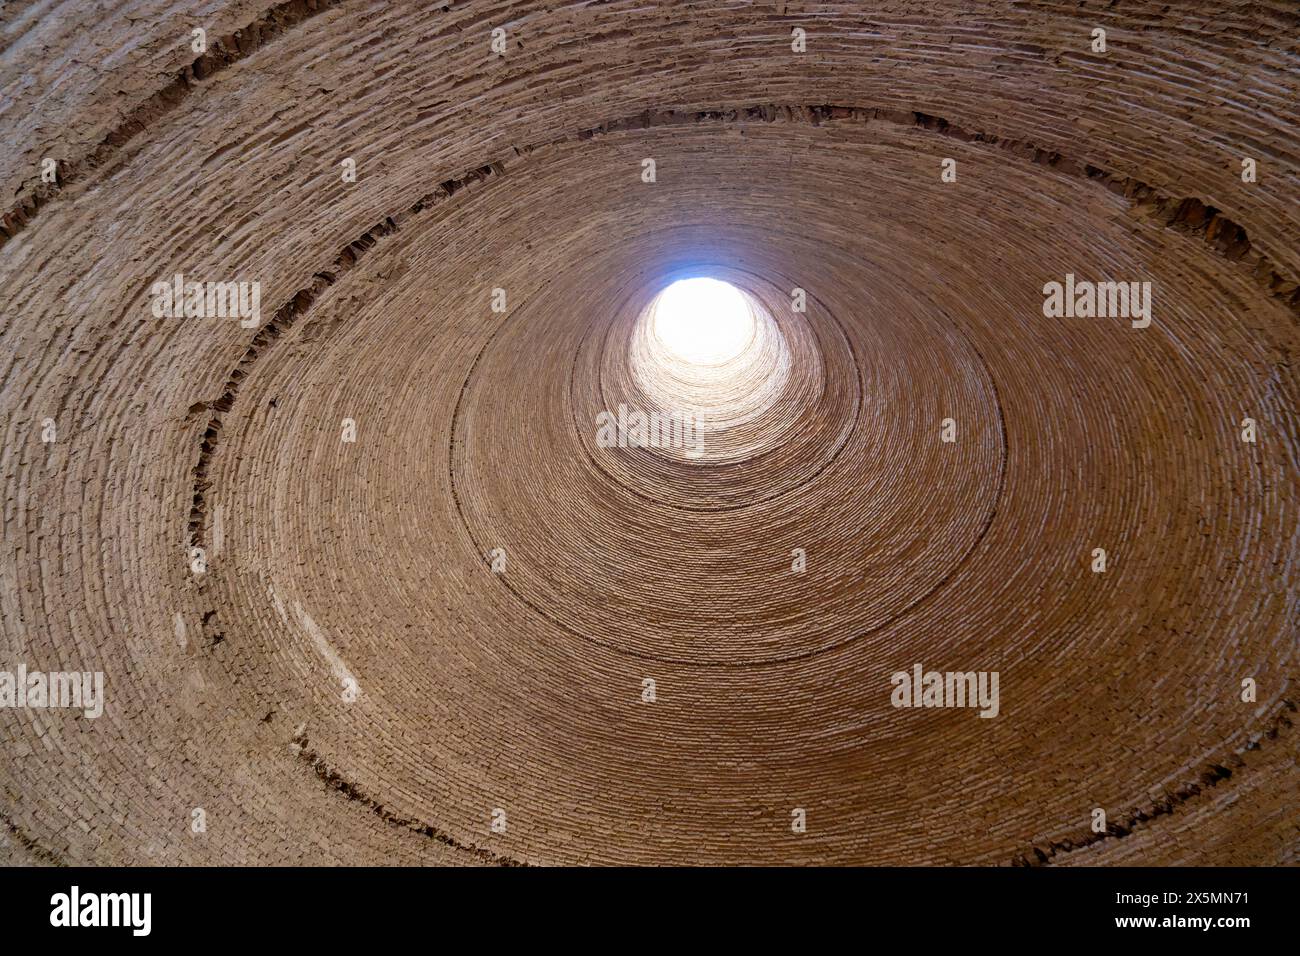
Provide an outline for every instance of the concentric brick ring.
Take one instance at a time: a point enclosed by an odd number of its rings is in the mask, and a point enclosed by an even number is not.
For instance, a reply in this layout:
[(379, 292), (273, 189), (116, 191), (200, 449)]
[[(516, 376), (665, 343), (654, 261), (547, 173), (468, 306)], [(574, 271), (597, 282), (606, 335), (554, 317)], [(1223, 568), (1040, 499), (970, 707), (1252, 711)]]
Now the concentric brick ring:
[[(1069, 13), (1048, 5), (827, 6), (814, 12), (612, 4), (568, 8), (295, 0), (269, 8), (205, 7), (211, 51), (197, 59), (182, 28), (199, 12), (172, 8), (26, 10), (7, 26), (3, 241), (0, 245), (3, 521), (0, 668), (102, 670), (105, 713), (0, 706), (0, 861), (86, 863), (788, 863), (947, 864), (1294, 863), (1300, 444), (1300, 226), (1295, 213), (1295, 11), (1280, 4), (1200, 9), (1206, 23), (1157, 5)], [(704, 273), (735, 283), (749, 299), (755, 334), (720, 372), (686, 368), (653, 339), (653, 300), (673, 278)], [(704, 449), (602, 446), (595, 418), (621, 406), (673, 412), (697, 402), (710, 412)], [(915, 668), (1001, 674), (1000, 711), (894, 706), (891, 676)], [(175, 277), (260, 283), (260, 319), (158, 315), (151, 290)], [(1045, 315), (1044, 285), (1068, 279), (1151, 282), (1154, 317)], [(1109, 30), (1112, 53), (1090, 52), (1094, 18)], [(488, 56), (499, 23), (511, 45)]]
[[(957, 330), (943, 328), (921, 304), (844, 302), (855, 314), (876, 314), (874, 327), (855, 320), (852, 334), (816, 299), (804, 314), (791, 313), (790, 296), (758, 277), (772, 271), (756, 267), (751, 273), (716, 268), (709, 273), (738, 282), (776, 314), (790, 369), (822, 376), (792, 376), (762, 417), (707, 435), (699, 458), (665, 458), (657, 448), (598, 447), (599, 414), (652, 406), (632, 386), (633, 340), (648, 302), (676, 273), (655, 274), (634, 293), (607, 297), (625, 303), (622, 317), (593, 316), (599, 342), (579, 324), (567, 339), (558, 336), (548, 302), (570, 303), (590, 280), (584, 276), (549, 284), (545, 295), (505, 321), (478, 359), (463, 393), (452, 438), (452, 484), (470, 537), (481, 555), (500, 549), (509, 557), (498, 581), (532, 610), (577, 637), (647, 660), (735, 667), (805, 657), (872, 633), (936, 592), (977, 545), (995, 511), (1006, 454), (996, 387), (984, 376), (950, 397), (952, 409), (962, 408), (964, 443), (941, 443), (941, 415), (916, 423), (909, 410), (942, 385), (919, 364), (907, 371), (860, 366), (855, 355), (924, 353), (934, 342), (959, 353), (942, 364), (981, 369), (981, 360)], [(527, 376), (527, 366), (566, 367), (575, 351), (573, 386), (566, 397), (550, 379)], [(952, 507), (936, 507), (925, 524), (904, 520), (901, 511), (917, 497), (940, 501), (947, 492)], [(539, 471), (512, 450), (548, 446), (550, 470)], [(623, 276), (632, 270), (599, 258), (583, 272)], [(712, 452), (742, 429), (747, 456)], [(735, 242), (761, 256), (766, 242), (760, 233)], [(808, 504), (814, 501), (825, 529), (809, 532)], [(583, 601), (570, 601), (567, 588), (585, 577)], [(509, 403), (486, 383), (512, 382)], [(907, 488), (908, 480), (932, 481), (929, 490)], [(736, 400), (741, 412), (748, 392), (742, 387)], [(859, 414), (865, 400), (872, 419)]]

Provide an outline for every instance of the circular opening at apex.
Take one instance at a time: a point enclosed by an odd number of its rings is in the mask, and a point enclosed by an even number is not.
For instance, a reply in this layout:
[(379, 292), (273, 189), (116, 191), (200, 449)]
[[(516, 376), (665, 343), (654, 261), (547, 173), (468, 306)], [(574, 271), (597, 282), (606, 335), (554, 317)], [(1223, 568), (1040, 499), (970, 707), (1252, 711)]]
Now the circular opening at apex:
[(659, 294), (655, 305), (651, 331), (664, 350), (675, 359), (694, 365), (721, 365), (737, 357), (752, 343), (756, 330), (755, 316), (742, 292), (730, 283), (711, 278), (700, 277), (677, 280)]

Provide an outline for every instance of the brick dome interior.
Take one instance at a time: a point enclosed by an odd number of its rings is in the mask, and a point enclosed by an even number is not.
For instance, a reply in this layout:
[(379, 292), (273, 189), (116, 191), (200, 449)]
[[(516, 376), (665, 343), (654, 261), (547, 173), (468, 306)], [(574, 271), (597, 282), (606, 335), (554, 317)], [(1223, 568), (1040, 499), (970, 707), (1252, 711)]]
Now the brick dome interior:
[[(1291, 3), (610, 3), (134, 2), (3, 9), (2, 299), (3, 669), (103, 671), (106, 706), (97, 720), (67, 709), (0, 708), (0, 862), (113, 864), (550, 863), (1271, 864), (1297, 861), (1295, 687), (1300, 565), (1296, 352), (1300, 342), (1296, 7)], [(745, 351), (706, 374), (664, 352), (649, 323), (658, 293), (688, 274), (734, 284), (756, 317)], [(669, 409), (677, 401), (708, 407), (702, 450), (601, 446), (593, 423), (604, 409)], [(936, 669), (1000, 673), (1001, 713), (891, 706), (891, 673)], [(1150, 282), (1153, 319), (1044, 315), (1044, 285), (1065, 278)], [(156, 316), (152, 290), (175, 277), (260, 283), (260, 319)]]

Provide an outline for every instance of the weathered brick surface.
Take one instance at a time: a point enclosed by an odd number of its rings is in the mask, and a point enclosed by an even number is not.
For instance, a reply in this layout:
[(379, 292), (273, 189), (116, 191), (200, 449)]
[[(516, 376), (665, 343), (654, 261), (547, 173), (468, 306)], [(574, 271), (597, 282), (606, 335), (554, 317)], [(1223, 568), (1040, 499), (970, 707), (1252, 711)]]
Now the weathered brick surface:
[[(1300, 498), (1297, 482), (1297, 26), (1294, 4), (882, 3), (715, 5), (319, 2), (124, 4), (68, 12), (15, 3), (3, 13), (0, 299), (0, 477), (3, 481), (0, 668), (104, 670), (109, 701), (95, 721), (61, 710), (0, 709), (0, 860), (18, 863), (1295, 863), (1296, 663)], [(687, 389), (645, 335), (643, 309), (678, 268), (704, 263), (752, 294), (765, 330), (710, 400), (723, 428), (703, 458), (595, 448), (590, 423), (600, 409), (680, 400)], [(890, 672), (925, 667), (1001, 672), (1002, 714), (891, 708)], [(261, 282), (262, 329), (223, 319), (152, 317), (150, 287), (173, 276)], [(1065, 276), (1153, 282), (1155, 321), (1043, 317), (1043, 284)], [(45, 156), (60, 160), (61, 185), (40, 183)], [(206, 574), (190, 573), (191, 546), (210, 551)], [(209, 54), (189, 50), (192, 27), (208, 29)], [(1111, 832), (1089, 831), (1092, 808), (1106, 808)], [(789, 310), (794, 286), (808, 290), (807, 315)], [(498, 576), (483, 555), (500, 546), (509, 564)], [(1092, 28), (1107, 29), (1108, 53), (1090, 52)], [(945, 417), (957, 419), (958, 443), (937, 440)], [(793, 807), (807, 809), (808, 833), (790, 832)], [(1239, 440), (1242, 418), (1258, 421), (1258, 443)], [(791, 28), (807, 29), (807, 53), (790, 51)], [(492, 28), (507, 29), (507, 54), (490, 51)], [(1094, 547), (1108, 550), (1106, 574), (1088, 569)], [(1241, 158), (1258, 160), (1258, 182), (1241, 181)], [(807, 550), (808, 571), (790, 573), (791, 549)], [(940, 182), (942, 159), (957, 159), (958, 182)], [(1257, 680), (1258, 701), (1240, 701), (1242, 678)]]

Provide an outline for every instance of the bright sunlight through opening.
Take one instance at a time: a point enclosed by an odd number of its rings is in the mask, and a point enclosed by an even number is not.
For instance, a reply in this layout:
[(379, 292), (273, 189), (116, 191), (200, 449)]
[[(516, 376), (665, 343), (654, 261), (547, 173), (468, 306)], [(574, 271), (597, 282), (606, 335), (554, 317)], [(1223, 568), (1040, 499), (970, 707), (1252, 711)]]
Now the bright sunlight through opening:
[(756, 328), (753, 314), (743, 294), (734, 285), (712, 278), (690, 278), (674, 282), (659, 295), (653, 321), (652, 331), (666, 351), (680, 360), (697, 365), (715, 365), (724, 363), (741, 354), (753, 339)]

